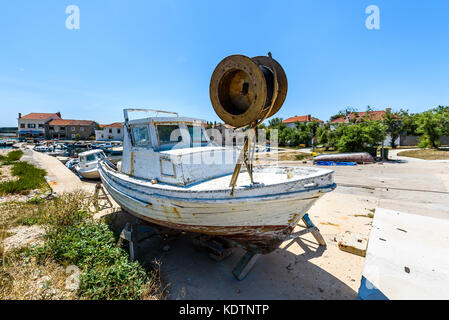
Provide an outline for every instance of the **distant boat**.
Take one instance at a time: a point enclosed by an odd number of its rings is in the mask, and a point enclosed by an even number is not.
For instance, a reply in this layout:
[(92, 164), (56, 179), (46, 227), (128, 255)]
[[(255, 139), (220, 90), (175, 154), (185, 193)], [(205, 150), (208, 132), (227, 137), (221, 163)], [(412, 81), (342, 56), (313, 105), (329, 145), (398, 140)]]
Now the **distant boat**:
[(358, 164), (371, 163), (375, 163), (375, 160), (369, 153), (365, 152), (360, 152), (356, 153), (349, 153), (327, 154), (322, 154), (317, 156), (313, 158), (313, 162), (314, 164), (318, 162), (354, 162)]
[(88, 179), (99, 179), (100, 177), (98, 169), (98, 164), (100, 160), (106, 159), (106, 156), (102, 150), (97, 149), (93, 150), (90, 150), (79, 154), (79, 163), (75, 165), (75, 171), (82, 177)]

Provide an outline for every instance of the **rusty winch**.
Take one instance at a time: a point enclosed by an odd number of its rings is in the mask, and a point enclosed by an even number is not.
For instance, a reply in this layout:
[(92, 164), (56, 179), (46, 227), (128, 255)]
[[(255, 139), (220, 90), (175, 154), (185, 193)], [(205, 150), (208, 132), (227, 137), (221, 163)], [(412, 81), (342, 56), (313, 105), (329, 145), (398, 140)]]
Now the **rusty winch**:
[(272, 58), (270, 52), (267, 56), (261, 56), (250, 58), (243, 55), (232, 55), (227, 57), (220, 62), (213, 73), (210, 84), (210, 98), (215, 111), (220, 118), (226, 123), (235, 127), (241, 127), (248, 126), (255, 127), (267, 118), (272, 116), (278, 112), (286, 99), (288, 87), (286, 75), (280, 64)]
[(210, 86), (210, 98), (215, 111), (220, 118), (226, 123), (237, 128), (248, 127), (245, 141), (230, 182), (231, 194), (233, 195), (239, 173), (244, 163), (252, 183), (254, 183), (252, 172), (253, 167), (252, 158), (254, 154), (256, 129), (263, 121), (277, 113), (282, 106), (287, 96), (288, 86), (286, 75), (280, 64), (272, 58), (271, 52), (266, 56), (261, 56), (250, 58), (243, 55), (231, 55), (222, 60), (215, 69), (212, 76)]

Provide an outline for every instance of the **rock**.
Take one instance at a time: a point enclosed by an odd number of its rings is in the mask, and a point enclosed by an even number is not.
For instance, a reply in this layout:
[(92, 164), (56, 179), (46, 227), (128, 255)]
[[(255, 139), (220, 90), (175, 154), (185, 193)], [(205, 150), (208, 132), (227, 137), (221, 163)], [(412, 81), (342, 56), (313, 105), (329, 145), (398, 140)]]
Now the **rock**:
[(364, 257), (366, 256), (368, 241), (367, 237), (365, 235), (354, 233), (347, 231), (343, 236), (341, 240), (338, 242), (338, 246), (340, 250), (347, 252)]

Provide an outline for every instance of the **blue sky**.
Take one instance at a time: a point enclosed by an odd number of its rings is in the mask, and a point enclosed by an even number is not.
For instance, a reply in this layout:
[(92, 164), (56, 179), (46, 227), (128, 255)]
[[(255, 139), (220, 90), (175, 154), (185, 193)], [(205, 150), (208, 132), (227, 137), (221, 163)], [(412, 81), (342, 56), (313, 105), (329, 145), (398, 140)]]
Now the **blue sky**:
[[(16, 125), (17, 112), (60, 112), (65, 119), (92, 119), (104, 124), (123, 120), (122, 107), (150, 107), (176, 111), (183, 115), (218, 121), (209, 100), (209, 83), (212, 72), (219, 61), (230, 54), (263, 55), (270, 51), (285, 69), (289, 82), (288, 98), (277, 116), (284, 117), (310, 114), (323, 120), (348, 106), (364, 110), (368, 104), (376, 109), (393, 108), (407, 108), (414, 113), (442, 104), (449, 106), (449, 0), (383, 1), (379, 0), (235, 1), (191, 0), (187, 1), (51, 0), (43, 1), (16, 0), (2, 2), (0, 9), (0, 126)], [(77, 5), (80, 9), (80, 30), (68, 30), (65, 25), (67, 5)], [(377, 5), (380, 10), (380, 30), (368, 30), (365, 26), (367, 5)]]

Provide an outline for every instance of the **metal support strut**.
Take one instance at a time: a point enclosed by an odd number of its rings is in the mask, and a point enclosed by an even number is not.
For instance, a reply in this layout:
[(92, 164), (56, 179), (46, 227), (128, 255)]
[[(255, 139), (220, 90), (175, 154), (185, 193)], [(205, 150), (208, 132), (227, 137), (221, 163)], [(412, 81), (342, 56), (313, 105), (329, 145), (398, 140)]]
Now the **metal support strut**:
[(130, 259), (134, 262), (139, 254), (139, 249), (141, 248), (140, 244), (141, 242), (154, 236), (160, 235), (160, 231), (155, 228), (138, 224), (140, 223), (131, 224), (127, 222), (120, 235), (120, 243), (122, 239), (128, 241), (129, 247)]
[[(261, 254), (253, 252), (246, 252), (244, 256), (240, 259), (236, 266), (233, 270), (233, 275), (240, 281), (244, 279), (248, 274), (257, 261)], [(303, 235), (308, 233), (312, 233), (312, 234), (320, 246), (326, 246), (326, 243), (319, 230), (312, 222), (307, 212), (301, 219), (305, 225), (305, 228), (302, 230), (291, 234), (288, 239), (295, 239)]]

